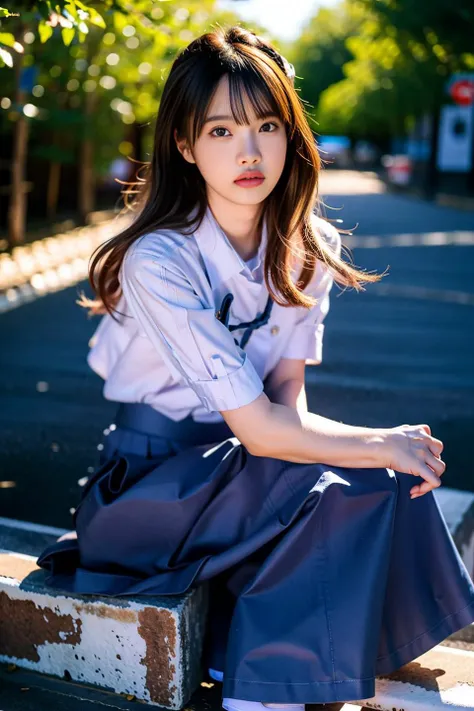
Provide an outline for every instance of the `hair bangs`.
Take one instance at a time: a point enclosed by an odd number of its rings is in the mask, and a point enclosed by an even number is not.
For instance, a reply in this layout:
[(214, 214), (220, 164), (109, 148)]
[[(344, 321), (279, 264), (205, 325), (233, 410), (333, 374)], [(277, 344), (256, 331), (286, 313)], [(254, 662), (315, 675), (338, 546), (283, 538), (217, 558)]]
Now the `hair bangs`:
[(245, 99), (246, 97), (251, 105), (254, 113), (258, 119), (265, 119), (269, 114), (274, 114), (284, 121), (284, 116), (279, 103), (271, 91), (270, 88), (263, 77), (250, 68), (245, 68), (240, 71), (229, 73), (229, 95), (231, 111), (235, 122), (239, 125), (250, 124), (251, 120), (246, 110)]
[(234, 120), (239, 125), (251, 124), (252, 118), (248, 113), (245, 99), (247, 99), (258, 119), (263, 119), (273, 114), (279, 117), (282, 122), (291, 125), (291, 110), (283, 88), (278, 79), (265, 64), (258, 61), (258, 65), (249, 64), (247, 59), (246, 64), (239, 63), (237, 67), (232, 63), (220, 72), (215, 73), (206, 71), (205, 75), (206, 81), (201, 82), (194, 90), (193, 109), (191, 119), (191, 131), (190, 140), (193, 145), (201, 132), (205, 123), (210, 105), (218, 83), (226, 75), (228, 79), (230, 110)]

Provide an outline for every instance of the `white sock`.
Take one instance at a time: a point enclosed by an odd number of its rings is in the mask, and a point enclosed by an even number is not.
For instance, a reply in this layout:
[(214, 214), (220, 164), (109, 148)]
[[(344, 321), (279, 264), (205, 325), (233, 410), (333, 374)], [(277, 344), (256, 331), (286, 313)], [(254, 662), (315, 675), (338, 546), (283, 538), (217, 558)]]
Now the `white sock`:
[[(290, 704), (250, 702), (243, 700), (228, 698), (223, 700), (223, 707), (228, 711), (254, 711), (255, 706), (263, 706), (268, 708), (281, 709), (287, 709), (290, 711), (305, 711), (305, 704)], [(215, 680), (222, 682), (224, 675), (222, 671), (209, 668), (208, 671), (210, 677)]]
[(305, 704), (284, 704), (264, 703), (244, 700), (231, 698), (223, 698), (222, 703), (223, 708), (227, 711), (260, 711), (264, 708), (269, 708), (286, 709), (289, 711), (305, 711)]

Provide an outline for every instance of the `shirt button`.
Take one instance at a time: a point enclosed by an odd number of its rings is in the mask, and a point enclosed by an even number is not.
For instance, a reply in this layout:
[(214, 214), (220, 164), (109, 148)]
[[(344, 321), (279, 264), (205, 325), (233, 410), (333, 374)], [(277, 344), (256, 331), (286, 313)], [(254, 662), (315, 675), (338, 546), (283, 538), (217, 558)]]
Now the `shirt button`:
[(279, 326), (276, 325), (271, 328), (271, 333), (272, 335), (276, 335), (278, 334), (280, 329)]

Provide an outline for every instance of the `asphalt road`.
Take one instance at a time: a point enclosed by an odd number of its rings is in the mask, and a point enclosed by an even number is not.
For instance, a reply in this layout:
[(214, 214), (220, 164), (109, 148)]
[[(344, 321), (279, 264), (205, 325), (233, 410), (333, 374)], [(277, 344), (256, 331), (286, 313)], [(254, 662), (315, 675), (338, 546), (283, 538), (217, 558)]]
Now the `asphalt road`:
[[(308, 400), (311, 410), (347, 423), (374, 426), (428, 423), (445, 444), (446, 471), (444, 485), (474, 490), (470, 445), (474, 433), (474, 213), (439, 207), (414, 198), (385, 193), (375, 176), (327, 171), (321, 183), (328, 218), (343, 218), (342, 228), (359, 227), (343, 241), (351, 249), (353, 262), (364, 269), (382, 272), (390, 265), (390, 271), (380, 284), (368, 286), (362, 294), (334, 288), (331, 309), (326, 321), (323, 365), (307, 369)], [(101, 398), (102, 381), (87, 368), (88, 341), (96, 326), (74, 302), (85, 283), (43, 297), (0, 315), (2, 342), (0, 350), (0, 481), (7, 482), (0, 491), (0, 515), (63, 527), (71, 526), (70, 510), (78, 502), (79, 482), (97, 462), (97, 444), (105, 427), (113, 420), (114, 406)]]

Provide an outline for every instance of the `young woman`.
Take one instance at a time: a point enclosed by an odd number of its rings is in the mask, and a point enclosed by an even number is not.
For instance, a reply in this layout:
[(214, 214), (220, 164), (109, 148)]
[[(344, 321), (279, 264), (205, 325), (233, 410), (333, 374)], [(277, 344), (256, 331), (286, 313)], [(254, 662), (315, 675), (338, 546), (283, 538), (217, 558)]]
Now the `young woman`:
[(474, 620), (474, 588), (433, 495), (443, 473), (442, 444), (425, 424), (376, 429), (345, 425), (307, 411), (304, 384), (304, 364), (321, 362), (323, 327), (333, 280), (356, 289), (381, 277), (359, 271), (340, 258), (340, 233), (315, 213), (320, 162), (312, 134), (293, 84), (291, 66), (270, 46), (249, 31), (234, 27), (202, 35), (176, 58), (164, 88), (156, 125), (155, 145), (134, 223), (99, 249), (91, 264), (90, 279), (98, 300), (86, 304), (104, 315), (94, 337), (88, 364), (105, 379), (104, 397), (119, 403), (116, 418), (104, 437), (101, 465), (89, 481), (75, 515), (77, 538), (57, 541), (39, 559), (52, 586), (84, 594), (133, 595), (176, 594), (209, 580), (211, 593), (208, 662), (215, 679), (223, 676), (223, 706), (233, 711), (255, 707), (366, 699), (374, 695), (375, 676), (394, 671)]

